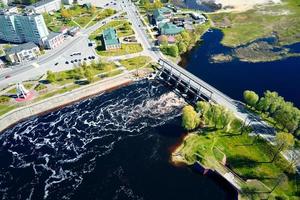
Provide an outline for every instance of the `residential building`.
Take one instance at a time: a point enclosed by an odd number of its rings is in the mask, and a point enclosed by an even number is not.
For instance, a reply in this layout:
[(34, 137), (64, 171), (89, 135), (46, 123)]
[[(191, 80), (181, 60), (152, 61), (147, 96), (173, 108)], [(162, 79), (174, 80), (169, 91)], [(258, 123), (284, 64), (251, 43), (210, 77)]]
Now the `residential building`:
[(28, 42), (11, 48), (5, 49), (6, 56), (6, 60), (13, 64), (17, 63), (21, 63), (27, 61), (36, 59), (40, 53), (39, 47), (35, 44), (32, 42)]
[(195, 12), (191, 12), (193, 13), (190, 13), (190, 16), (196, 21), (194, 22), (201, 23), (199, 24), (205, 23), (206, 19), (207, 18), (203, 15)]
[(61, 4), (62, 4), (61, 0), (43, 0), (36, 2), (36, 3), (26, 7), (27, 9), (31, 9), (32, 10), (36, 13), (40, 13), (38, 14), (52, 12), (57, 11), (61, 9)]
[(68, 5), (72, 5), (74, 2), (74, 0), (62, 0), (62, 3)]
[(29, 42), (33, 42), (36, 44), (43, 45), (44, 42), (49, 34), (48, 30), (44, 21), (42, 14), (37, 14), (30, 12), (22, 14), (13, 13), (5, 11), (0, 13), (0, 39), (9, 42), (18, 43)]
[(53, 49), (61, 45), (64, 41), (64, 37), (63, 33), (50, 32), (50, 33), (47, 37), (47, 38), (44, 43), (45, 48), (49, 49)]
[(155, 25), (159, 25), (160, 23), (164, 23), (169, 22), (172, 15), (172, 10), (168, 8), (164, 7), (157, 9), (153, 11), (153, 24)]
[(177, 26), (172, 23), (168, 22), (167, 23), (163, 23), (159, 24), (159, 30), (161, 35), (165, 35), (169, 36), (172, 35), (176, 35), (180, 33), (185, 29), (181, 27), (179, 27)]
[(113, 28), (109, 28), (105, 30), (104, 30), (102, 35), (103, 37), (103, 41), (105, 49), (106, 50), (116, 49), (121, 48), (121, 44), (118, 37), (117, 36), (116, 30)]

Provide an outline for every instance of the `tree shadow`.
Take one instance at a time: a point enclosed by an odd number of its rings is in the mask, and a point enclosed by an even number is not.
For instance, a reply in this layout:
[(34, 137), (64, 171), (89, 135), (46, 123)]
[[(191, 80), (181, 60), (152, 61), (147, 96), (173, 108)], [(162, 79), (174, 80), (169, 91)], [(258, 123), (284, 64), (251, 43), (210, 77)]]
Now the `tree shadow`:
[(76, 80), (74, 83), (78, 85), (86, 85), (90, 83), (86, 80)]
[(247, 166), (248, 167), (255, 167), (259, 165), (260, 163), (256, 161), (251, 159), (248, 157), (240, 155), (236, 155), (236, 156), (227, 157), (227, 158), (229, 165), (229, 166), (233, 166), (238, 168), (241, 167)]

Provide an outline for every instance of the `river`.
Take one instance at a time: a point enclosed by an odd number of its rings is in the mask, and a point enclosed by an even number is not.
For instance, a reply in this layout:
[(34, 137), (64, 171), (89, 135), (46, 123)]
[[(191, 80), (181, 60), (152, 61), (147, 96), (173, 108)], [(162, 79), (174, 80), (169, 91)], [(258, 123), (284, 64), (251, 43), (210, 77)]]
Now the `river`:
[[(184, 62), (183, 62), (186, 69), (215, 87), (232, 98), (239, 100), (243, 100), (243, 90), (252, 90), (256, 92), (260, 95), (263, 95), (263, 92), (267, 90), (276, 91), (288, 101), (292, 102), (298, 107), (300, 107), (300, 85), (299, 81), (300, 75), (300, 57), (293, 57), (281, 60), (269, 62), (252, 63), (235, 60), (231, 62), (219, 63), (210, 63), (210, 55), (221, 53), (226, 53), (232, 51), (233, 49), (222, 45), (221, 42), (223, 34), (220, 30), (213, 30), (212, 32), (208, 32), (202, 36), (202, 44), (192, 49), (188, 56), (186, 56)], [(294, 52), (300, 52), (300, 43), (288, 46)]]
[(197, 174), (189, 167), (183, 167), (173, 166), (170, 162), (170, 156), (172, 147), (180, 142), (184, 132), (180, 125), (180, 113), (185, 101), (160, 83), (153, 81), (141, 81), (120, 89), (82, 101), (38, 117), (33, 117), (3, 132), (0, 137), (0, 199), (30, 199), (34, 200), (47, 199), (87, 199), (146, 200), (187, 199), (191, 200), (202, 199), (219, 200), (226, 199), (230, 200), (235, 199), (235, 192), (225, 183), (221, 184), (219, 180)]

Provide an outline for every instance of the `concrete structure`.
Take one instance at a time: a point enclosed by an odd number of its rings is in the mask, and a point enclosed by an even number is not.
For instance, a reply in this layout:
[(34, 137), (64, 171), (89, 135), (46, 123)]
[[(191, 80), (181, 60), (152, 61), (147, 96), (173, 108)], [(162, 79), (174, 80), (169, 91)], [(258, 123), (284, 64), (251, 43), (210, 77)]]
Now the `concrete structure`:
[(105, 49), (105, 50), (116, 49), (121, 48), (121, 44), (118, 37), (117, 36), (116, 30), (113, 28), (109, 28), (105, 30), (104, 31), (102, 35)]
[(159, 24), (159, 30), (161, 35), (165, 35), (169, 36), (172, 35), (176, 35), (180, 33), (184, 30), (182, 27), (179, 27), (173, 24), (174, 23), (166, 22), (168, 23), (163, 23)]
[(46, 39), (49, 33), (45, 23), (42, 15), (30, 12), (23, 14), (18, 14), (5, 11), (0, 13), (0, 39), (9, 42), (18, 43), (29, 42), (33, 42), (36, 44), (42, 45)]
[(36, 59), (40, 53), (39, 47), (35, 44), (31, 42), (23, 44), (21, 44), (21, 45), (6, 49), (5, 51), (6, 55), (6, 59), (10, 62), (14, 64), (15, 63), (20, 63), (31, 60)]
[(52, 12), (57, 11), (61, 9), (61, 4), (62, 4), (61, 0), (41, 0), (43, 1), (39, 1), (36, 3), (26, 7), (28, 9), (32, 10), (36, 13), (40, 13), (39, 14), (47, 12)]
[(27, 95), (29, 92), (24, 86), (22, 83), (17, 83), (16, 86), (16, 94), (18, 98), (24, 98), (24, 100), (27, 96)]
[(63, 43), (64, 41), (64, 37), (63, 33), (59, 33), (51, 32), (50, 33), (47, 37), (47, 38), (44, 43), (45, 48), (49, 49), (53, 49), (57, 47)]

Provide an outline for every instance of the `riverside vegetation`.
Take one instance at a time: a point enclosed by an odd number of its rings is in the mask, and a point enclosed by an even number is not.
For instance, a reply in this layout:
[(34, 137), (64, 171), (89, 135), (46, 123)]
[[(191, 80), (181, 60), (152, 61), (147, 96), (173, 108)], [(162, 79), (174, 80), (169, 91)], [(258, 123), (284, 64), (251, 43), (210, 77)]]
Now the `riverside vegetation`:
[[(279, 153), (292, 147), (294, 143), (294, 139), (291, 134), (283, 132), (278, 132), (276, 136), (276, 145), (272, 145), (258, 136), (252, 136), (248, 134), (253, 130), (246, 125), (225, 108), (221, 106), (204, 102), (198, 102), (195, 108), (191, 106), (183, 107), (182, 124), (185, 129), (191, 132), (184, 140), (181, 146), (176, 149), (172, 156), (181, 155), (179, 160), (191, 164), (198, 161), (205, 167), (217, 170), (225, 170), (233, 172), (240, 181), (241, 193), (244, 199), (298, 199), (299, 193), (297, 186), (300, 184), (299, 178), (295, 171), (294, 163), (289, 162)], [(256, 97), (249, 101), (252, 106), (257, 98)]]

